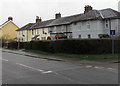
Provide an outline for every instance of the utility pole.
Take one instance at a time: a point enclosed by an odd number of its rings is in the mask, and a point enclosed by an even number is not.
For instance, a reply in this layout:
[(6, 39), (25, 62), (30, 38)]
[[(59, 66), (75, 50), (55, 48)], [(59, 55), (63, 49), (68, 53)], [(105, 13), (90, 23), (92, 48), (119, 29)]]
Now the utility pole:
[(18, 37), (18, 44), (17, 49), (19, 49), (20, 43), (19, 44), (20, 39)]
[(112, 55), (114, 55), (114, 38), (112, 34)]
[(114, 40), (115, 30), (110, 30), (110, 34), (112, 37), (112, 55), (114, 55)]

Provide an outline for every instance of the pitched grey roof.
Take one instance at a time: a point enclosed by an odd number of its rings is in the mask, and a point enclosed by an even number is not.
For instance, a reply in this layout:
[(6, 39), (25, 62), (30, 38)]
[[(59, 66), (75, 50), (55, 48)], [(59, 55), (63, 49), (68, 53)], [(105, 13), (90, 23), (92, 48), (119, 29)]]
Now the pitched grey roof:
[(17, 30), (18, 31), (27, 30), (34, 29), (38, 29), (44, 27), (45, 27), (51, 23), (54, 19), (50, 19), (52, 20), (43, 21), (38, 23), (29, 23), (26, 25)]
[(69, 24), (80, 21), (92, 20), (96, 20), (99, 19), (99, 20), (111, 18), (111, 19), (114, 18), (120, 18), (120, 12), (118, 12), (109, 8), (110, 9), (96, 10), (92, 10), (87, 13), (83, 14), (85, 13), (81, 14), (75, 15), (67, 17), (63, 17), (59, 19), (54, 20), (53, 22), (48, 25), (49, 26), (55, 26), (60, 25)]
[(56, 19), (50, 19), (52, 20), (48, 20), (37, 23), (33, 25), (30, 29), (38, 29), (44, 27), (45, 27), (55, 20)]
[(24, 26), (17, 30), (15, 31), (20, 31), (29, 29), (36, 23), (28, 23), (28, 24)]
[(18, 30), (17, 31), (28, 29), (38, 29), (44, 27), (48, 27), (61, 25), (65, 25), (80, 21), (95, 20), (101, 20), (110, 18), (111, 19), (117, 18), (120, 19), (120, 12), (116, 11), (112, 9), (108, 8), (109, 9), (97, 10), (92, 10), (86, 13), (79, 14), (70, 16), (64, 17), (57, 19), (53, 19), (45, 21), (43, 21), (39, 23), (30, 23), (26, 25)]
[(69, 24), (74, 20), (75, 20), (83, 14), (79, 14), (77, 15), (76, 15), (65, 17), (60, 18), (55, 20), (51, 23), (48, 25), (46, 26), (50, 26), (61, 25)]
[(105, 19), (108, 18), (120, 18), (120, 12), (116, 11), (112, 9), (108, 8), (109, 9), (100, 10), (101, 13)]

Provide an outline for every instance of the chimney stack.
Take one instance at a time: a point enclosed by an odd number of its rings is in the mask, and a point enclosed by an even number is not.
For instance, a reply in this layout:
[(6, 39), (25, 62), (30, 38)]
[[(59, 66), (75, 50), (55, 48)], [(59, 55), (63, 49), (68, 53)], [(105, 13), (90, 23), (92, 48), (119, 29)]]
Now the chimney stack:
[(8, 21), (13, 21), (13, 18), (12, 17), (8, 17)]
[(60, 12), (55, 14), (55, 19), (57, 19), (61, 18), (61, 13)]
[(94, 9), (89, 5), (87, 5), (86, 4), (84, 13), (86, 13)]
[(40, 23), (42, 21), (41, 18), (42, 17), (36, 16), (36, 23)]

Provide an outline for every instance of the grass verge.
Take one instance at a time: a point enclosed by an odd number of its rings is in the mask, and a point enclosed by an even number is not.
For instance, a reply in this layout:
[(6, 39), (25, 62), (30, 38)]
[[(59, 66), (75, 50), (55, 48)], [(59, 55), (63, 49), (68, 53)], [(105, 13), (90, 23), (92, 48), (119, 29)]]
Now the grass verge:
[(35, 50), (22, 50), (25, 52), (29, 52), (39, 54), (48, 55), (55, 56), (59, 56), (71, 58), (75, 58), (86, 59), (118, 59), (118, 56), (120, 59), (120, 53), (119, 55), (117, 54), (114, 55), (110, 54), (106, 54), (92, 55), (87, 55), (73, 54), (59, 53), (55, 53), (55, 54), (41, 51)]

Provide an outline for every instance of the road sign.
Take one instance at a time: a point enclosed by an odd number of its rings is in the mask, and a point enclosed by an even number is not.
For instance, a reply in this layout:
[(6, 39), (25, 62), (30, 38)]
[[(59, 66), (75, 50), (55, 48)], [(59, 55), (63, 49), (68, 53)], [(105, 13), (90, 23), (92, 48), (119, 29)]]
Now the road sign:
[(110, 35), (115, 35), (115, 30), (110, 30)]

